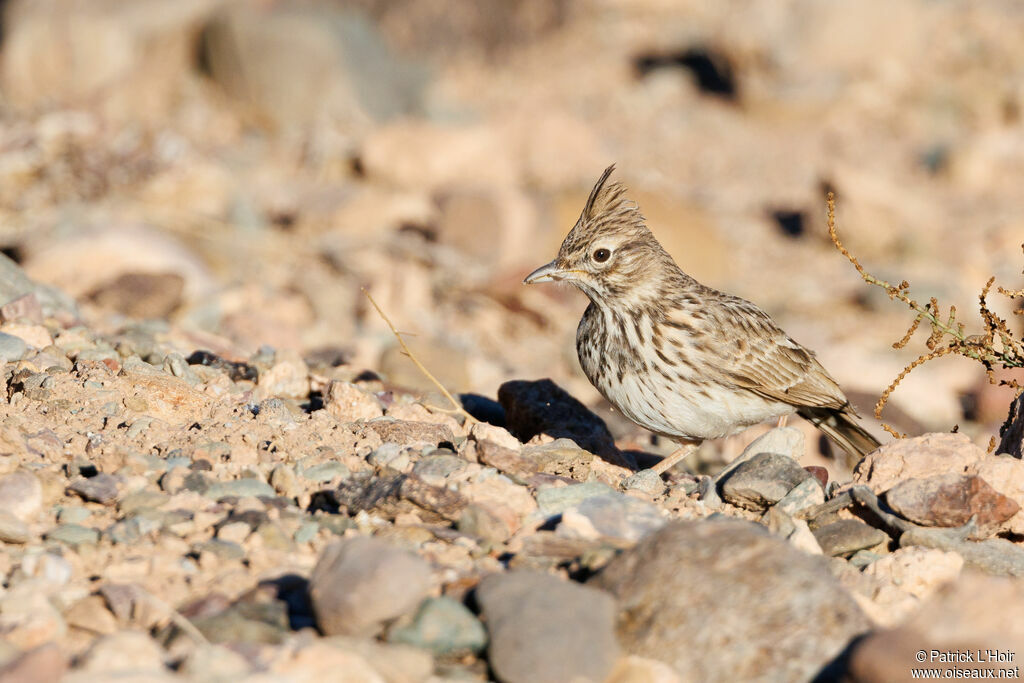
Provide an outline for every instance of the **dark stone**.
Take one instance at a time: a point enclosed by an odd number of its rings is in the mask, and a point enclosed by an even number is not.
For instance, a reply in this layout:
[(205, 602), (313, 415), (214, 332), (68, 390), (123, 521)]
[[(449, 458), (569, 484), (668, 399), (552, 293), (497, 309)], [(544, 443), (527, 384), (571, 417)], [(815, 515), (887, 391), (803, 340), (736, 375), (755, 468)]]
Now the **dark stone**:
[(105, 504), (111, 504), (116, 500), (118, 493), (118, 479), (113, 475), (102, 473), (90, 478), (79, 478), (67, 487), (68, 492), (73, 493), (87, 501)]
[(813, 476), (790, 457), (775, 453), (760, 453), (739, 465), (721, 481), (720, 488), (722, 498), (733, 504), (747, 509), (762, 510), (778, 502), (791, 490), (799, 484)]
[(840, 519), (834, 522), (813, 530), (814, 535), (826, 556), (848, 556), (860, 550), (871, 548), (890, 539), (887, 534), (857, 519)]
[(505, 411), (508, 430), (523, 443), (542, 433), (556, 438), (569, 438), (582, 448), (615, 464), (635, 469), (635, 464), (615, 446), (613, 437), (603, 420), (549, 379), (534, 381), (517, 380), (504, 383), (499, 389), (498, 398)]

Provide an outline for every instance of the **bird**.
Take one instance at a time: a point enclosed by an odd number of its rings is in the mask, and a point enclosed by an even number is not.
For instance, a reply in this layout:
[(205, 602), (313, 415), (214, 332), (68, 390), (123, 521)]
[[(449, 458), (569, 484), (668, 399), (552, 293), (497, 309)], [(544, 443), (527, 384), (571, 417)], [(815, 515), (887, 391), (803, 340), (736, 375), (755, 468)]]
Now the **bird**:
[(842, 390), (811, 351), (792, 339), (756, 304), (702, 284), (682, 270), (650, 231), (637, 203), (627, 198), (624, 185), (610, 180), (615, 164), (608, 167), (594, 186), (575, 225), (562, 242), (555, 259), (530, 273), (523, 283), (566, 282), (580, 289), (591, 300), (579, 323), (575, 338), (581, 369), (600, 393), (626, 417), (649, 431), (675, 441), (680, 447), (651, 468), (660, 476), (692, 452), (702, 441), (733, 435), (750, 426), (774, 419), (781, 425), (794, 412), (816, 425), (832, 441), (858, 459), (879, 447), (877, 439), (855, 422), (859, 417)]

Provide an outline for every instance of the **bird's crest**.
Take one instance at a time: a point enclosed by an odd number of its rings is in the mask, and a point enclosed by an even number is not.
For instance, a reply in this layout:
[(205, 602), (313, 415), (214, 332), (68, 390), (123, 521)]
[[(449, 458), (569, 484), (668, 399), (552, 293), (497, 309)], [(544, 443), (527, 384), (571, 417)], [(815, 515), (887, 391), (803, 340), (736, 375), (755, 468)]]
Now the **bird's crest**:
[(581, 215), (579, 224), (586, 227), (588, 232), (595, 231), (610, 227), (635, 227), (643, 225), (644, 220), (636, 203), (625, 196), (626, 188), (618, 182), (608, 182), (615, 169), (615, 164), (607, 167), (591, 191)]

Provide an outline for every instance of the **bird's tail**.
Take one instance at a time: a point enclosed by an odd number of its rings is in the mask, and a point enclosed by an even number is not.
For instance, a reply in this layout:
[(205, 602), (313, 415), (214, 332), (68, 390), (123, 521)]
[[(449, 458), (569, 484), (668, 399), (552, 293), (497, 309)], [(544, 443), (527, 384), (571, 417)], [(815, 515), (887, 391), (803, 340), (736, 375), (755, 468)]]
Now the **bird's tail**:
[(880, 442), (862, 427), (853, 421), (850, 415), (837, 409), (804, 407), (798, 410), (798, 414), (812, 423), (834, 442), (859, 461), (863, 457), (880, 446)]

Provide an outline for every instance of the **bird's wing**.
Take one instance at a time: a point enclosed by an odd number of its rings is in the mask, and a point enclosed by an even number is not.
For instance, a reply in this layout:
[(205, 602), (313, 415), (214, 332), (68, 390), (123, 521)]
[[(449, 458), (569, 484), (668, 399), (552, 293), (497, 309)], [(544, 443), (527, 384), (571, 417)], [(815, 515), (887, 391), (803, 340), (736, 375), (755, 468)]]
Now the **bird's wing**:
[(691, 341), (690, 348), (709, 355), (709, 365), (717, 371), (718, 379), (770, 399), (798, 406), (844, 409), (848, 402), (840, 387), (809, 350), (802, 347), (777, 326), (767, 314), (750, 302), (716, 292), (719, 299), (701, 310), (674, 314), (689, 325), (706, 332), (706, 342), (698, 347)]

